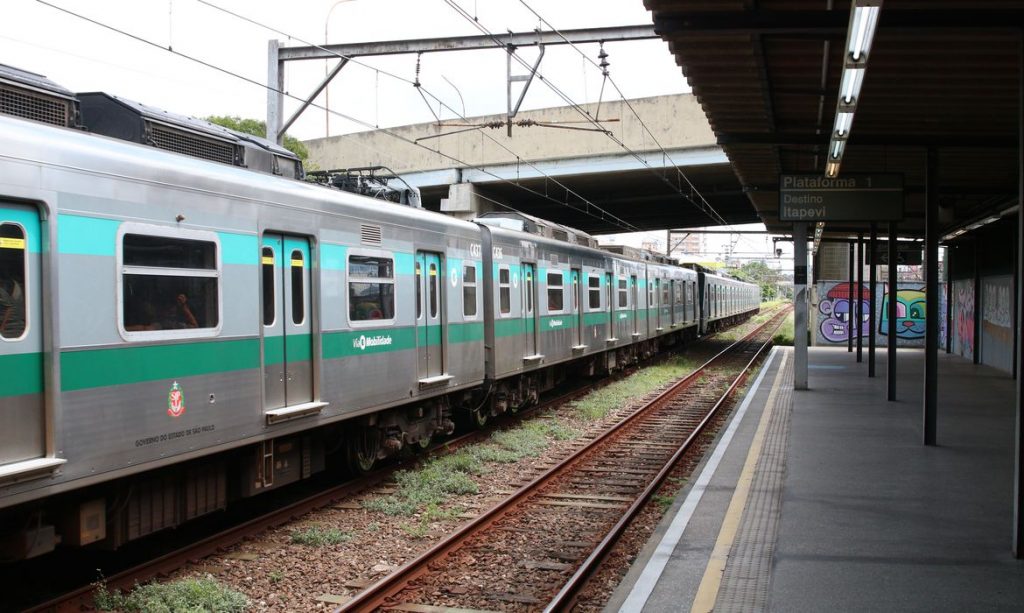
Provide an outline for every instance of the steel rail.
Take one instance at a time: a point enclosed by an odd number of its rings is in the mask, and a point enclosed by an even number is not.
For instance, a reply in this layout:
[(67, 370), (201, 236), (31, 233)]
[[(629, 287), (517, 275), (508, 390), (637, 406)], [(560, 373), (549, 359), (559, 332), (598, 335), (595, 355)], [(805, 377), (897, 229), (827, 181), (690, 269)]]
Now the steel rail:
[[(206, 557), (241, 542), (246, 538), (357, 494), (385, 480), (398, 470), (406, 467), (422, 458), (423, 454), (417, 457), (385, 467), (311, 495), (222, 531), (116, 573), (105, 579), (105, 585), (111, 590), (132, 588), (137, 584), (177, 570), (192, 561)], [(610, 376), (587, 384), (523, 410), (502, 415), (486, 429), (472, 431), (454, 438), (440, 441), (427, 451), (426, 455), (440, 455), (449, 453), (463, 446), (485, 439), (496, 427), (518, 422), (534, 414), (564, 404), (616, 381), (633, 372), (636, 368), (630, 368), (615, 376)], [(28, 608), (28, 612), (43, 611), (77, 611), (93, 605), (92, 598), (96, 586), (89, 584)], [(655, 364), (673, 355), (675, 351), (665, 351), (655, 358), (643, 361), (643, 366)], [(685, 347), (691, 349), (713, 339), (715, 335), (708, 335)]]
[[(458, 549), (465, 541), (496, 521), (555, 476), (578, 463), (607, 440), (638, 420), (656, 406), (688, 387), (711, 366), (740, 346), (748, 344), (752, 338), (788, 312), (788, 308), (782, 310), (770, 319), (716, 354), (691, 373), (610, 428), (581, 448), (514, 492), (507, 498), (489, 509), (391, 574), (357, 594), (353, 599), (334, 610), (339, 613), (346, 613), (354, 611), (371, 611), (390, 605), (389, 601), (415, 579), (430, 572), (429, 564)], [(735, 389), (738, 378), (723, 396), (723, 400)], [(722, 399), (714, 407), (720, 406)]]
[[(545, 613), (566, 610), (587, 581), (596, 571), (635, 517), (644, 507), (672, 471), (679, 460), (691, 447), (735, 390), (743, 381), (754, 363), (771, 344), (770, 337), (757, 350), (702, 421), (680, 446), (651, 482), (630, 506), (622, 517), (608, 532), (602, 540), (545, 608)], [(753, 336), (769, 325), (781, 319), (787, 314), (789, 309), (784, 309), (748, 335)]]
[[(193, 560), (200, 559), (243, 541), (247, 537), (357, 494), (385, 480), (398, 470), (406, 467), (422, 458), (423, 454), (417, 457), (385, 467), (314, 494), (237, 525), (116, 573), (105, 579), (107, 589), (130, 589), (135, 585), (172, 572)], [(533, 406), (516, 412), (503, 414), (485, 429), (475, 430), (451, 439), (440, 441), (428, 450), (426, 455), (440, 455), (449, 453), (465, 445), (484, 440), (496, 427), (518, 422), (534, 414), (564, 404), (616, 381), (636, 369), (628, 369), (619, 375), (606, 377), (571, 390)], [(96, 586), (89, 584), (28, 608), (28, 612), (47, 611), (77, 611), (92, 605), (92, 595)], [(644, 361), (645, 366), (668, 358), (673, 352), (666, 352), (653, 359)]]

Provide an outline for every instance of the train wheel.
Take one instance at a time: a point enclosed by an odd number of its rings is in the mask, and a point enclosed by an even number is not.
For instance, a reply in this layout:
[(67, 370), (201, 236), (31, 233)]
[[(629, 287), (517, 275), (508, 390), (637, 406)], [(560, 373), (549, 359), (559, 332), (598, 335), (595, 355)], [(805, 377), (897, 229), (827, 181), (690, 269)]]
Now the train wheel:
[(376, 462), (380, 450), (381, 442), (380, 432), (374, 428), (360, 428), (351, 435), (348, 447), (348, 462), (351, 469), (358, 474), (365, 474), (371, 470)]
[(471, 417), (473, 425), (478, 429), (483, 429), (486, 425), (489, 419), (490, 415), (489, 411), (487, 407), (483, 407), (472, 413)]

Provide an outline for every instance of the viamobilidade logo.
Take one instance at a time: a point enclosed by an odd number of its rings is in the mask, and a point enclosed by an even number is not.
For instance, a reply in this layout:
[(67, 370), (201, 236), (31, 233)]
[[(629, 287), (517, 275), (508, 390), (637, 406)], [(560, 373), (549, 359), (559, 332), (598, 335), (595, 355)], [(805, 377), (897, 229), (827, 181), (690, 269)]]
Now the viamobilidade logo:
[(353, 347), (362, 351), (369, 347), (388, 346), (392, 344), (394, 339), (389, 335), (384, 335), (368, 336), (362, 335), (358, 338), (353, 340)]

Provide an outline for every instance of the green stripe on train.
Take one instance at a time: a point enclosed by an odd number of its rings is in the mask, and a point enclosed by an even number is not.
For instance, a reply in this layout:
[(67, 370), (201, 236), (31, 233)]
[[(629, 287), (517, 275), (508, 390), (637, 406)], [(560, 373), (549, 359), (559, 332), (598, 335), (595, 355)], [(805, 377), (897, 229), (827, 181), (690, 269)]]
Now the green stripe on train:
[(310, 361), (312, 357), (312, 336), (308, 334), (290, 334), (286, 336), (264, 336), (264, 363), (269, 366), (279, 364), (286, 360), (291, 363), (306, 361)]
[(267, 366), (283, 363), (285, 359), (285, 345), (283, 336), (264, 336), (264, 361)]
[(484, 324), (481, 322), (466, 322), (462, 323), (453, 324), (449, 326), (449, 342), (453, 344), (482, 341), (484, 337)]
[(328, 332), (323, 334), (322, 341), (322, 355), (324, 359), (334, 359), (354, 356), (412, 349), (416, 348), (417, 328), (409, 326), (400, 328), (384, 328), (349, 331)]
[(242, 339), (238, 340), (212, 341), (168, 345), (134, 346), (94, 350), (66, 351), (61, 353), (61, 391), (69, 391), (166, 379), (166, 380), (259, 368), (259, 339)]
[(43, 353), (23, 353), (22, 354), (4, 355), (0, 356), (0, 397), (25, 395), (26, 394), (37, 394), (43, 392)]

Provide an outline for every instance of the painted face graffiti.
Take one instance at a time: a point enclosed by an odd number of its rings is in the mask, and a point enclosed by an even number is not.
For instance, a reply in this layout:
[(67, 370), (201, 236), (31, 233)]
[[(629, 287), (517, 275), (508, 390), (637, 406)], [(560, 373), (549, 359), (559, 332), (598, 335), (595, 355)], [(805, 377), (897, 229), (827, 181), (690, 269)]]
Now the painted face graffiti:
[(868, 334), (870, 292), (868, 288), (863, 289), (859, 301), (850, 299), (857, 294), (855, 285), (850, 283), (840, 283), (832, 287), (827, 293), (826, 297), (819, 304), (819, 311), (826, 316), (820, 323), (820, 332), (827, 341), (835, 343), (846, 342), (851, 333), (851, 318), (855, 318), (859, 310), (859, 325), (853, 326), (852, 333), (854, 339)]
[(974, 351), (974, 330), (975, 312), (973, 286), (970, 282), (957, 282), (954, 287), (954, 293), (955, 297), (954, 306), (955, 331), (954, 340), (958, 345), (958, 352), (964, 356), (972, 356)]
[[(896, 337), (906, 339), (919, 339), (925, 337), (925, 312), (926, 301), (924, 288), (916, 289), (898, 289), (896, 295), (897, 328)], [(883, 299), (879, 330), (880, 334), (888, 335), (888, 302), (891, 294), (886, 293)]]

